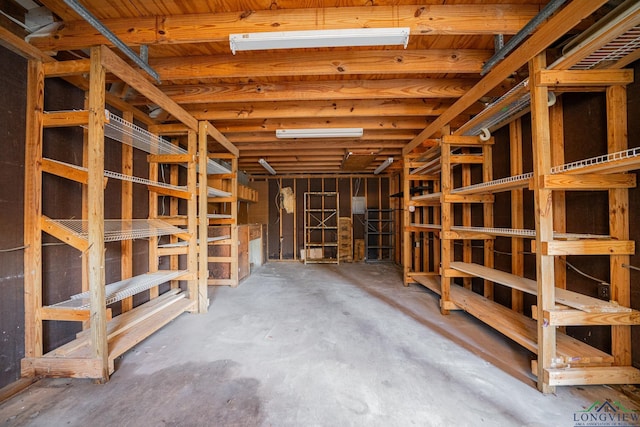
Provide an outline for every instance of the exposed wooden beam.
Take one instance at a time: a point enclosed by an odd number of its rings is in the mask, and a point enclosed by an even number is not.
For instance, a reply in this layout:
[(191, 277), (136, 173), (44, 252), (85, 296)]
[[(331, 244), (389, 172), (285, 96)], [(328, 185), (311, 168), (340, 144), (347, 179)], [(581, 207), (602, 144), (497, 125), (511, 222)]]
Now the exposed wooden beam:
[(356, 151), (359, 153), (363, 153), (367, 152), (374, 153), (380, 156), (388, 156), (398, 152), (401, 147), (391, 148), (369, 147), (333, 147), (329, 149), (297, 149), (287, 150), (269, 149), (258, 151), (241, 151), (240, 162), (242, 162), (248, 158), (271, 158), (271, 156), (294, 156), (298, 157), (317, 156), (336, 155), (333, 153), (340, 153), (345, 154), (347, 150)]
[(174, 116), (174, 117), (193, 130), (197, 130), (198, 126), (197, 120), (187, 113), (183, 108), (167, 97), (154, 85), (144, 78), (124, 61), (107, 48), (102, 45), (101, 52), (102, 64), (106, 69), (114, 74), (148, 98), (151, 102), (156, 104)]
[[(410, 27), (412, 35), (440, 35), (463, 34), (475, 35), (488, 34), (515, 34), (540, 11), (538, 5), (515, 4), (491, 5), (427, 5), (344, 7), (293, 9), (283, 9), (213, 13), (192, 15), (157, 16), (108, 19), (98, 13), (98, 18), (118, 37), (128, 45), (180, 44), (185, 43), (228, 42), (229, 33), (247, 33), (251, 32), (390, 27)], [(73, 15), (61, 10), (67, 18), (64, 26), (49, 36), (31, 39), (33, 44), (43, 50), (60, 50), (81, 49), (109, 42), (87, 23), (81, 20), (73, 21)], [(61, 9), (60, 5), (53, 1), (52, 10)]]
[[(162, 88), (163, 92), (177, 103), (183, 104), (239, 102), (249, 102), (329, 100), (360, 99), (364, 100), (375, 99), (446, 98), (458, 98), (471, 89), (478, 80), (472, 79), (394, 79), (392, 80), (359, 80), (244, 84), (221, 84), (181, 85), (169, 86)], [(130, 101), (135, 105), (148, 103), (142, 96)]]
[[(365, 130), (362, 138), (371, 141), (385, 140), (386, 141), (407, 141), (412, 139), (417, 133), (417, 131), (405, 130)], [(276, 142), (283, 141), (275, 136), (275, 133), (269, 133), (262, 132), (258, 133), (225, 133), (226, 137), (234, 144), (243, 143)], [(306, 138), (302, 140), (298, 140), (298, 144), (306, 144), (313, 141), (327, 141), (326, 139), (320, 138)], [(344, 141), (359, 141), (359, 139), (347, 138), (331, 138), (331, 142)]]
[(205, 130), (209, 136), (210, 136), (217, 142), (233, 155), (238, 158), (239, 154), (239, 149), (224, 135), (210, 123), (206, 122), (204, 126), (200, 126), (201, 130)]
[[(186, 110), (198, 120), (208, 120), (212, 121), (225, 120), (300, 118), (318, 117), (378, 117), (383, 110), (386, 117), (401, 116), (436, 116), (442, 114), (453, 102), (449, 100), (444, 99), (440, 100), (369, 100), (365, 101), (355, 100), (341, 100), (333, 102), (325, 101), (310, 101), (301, 106), (299, 102), (266, 102), (207, 104), (183, 105)], [(475, 108), (476, 113), (479, 108)]]
[(423, 140), (430, 137), (502, 81), (532, 58), (574, 27), (604, 4), (607, 0), (574, 0), (553, 16), (532, 35), (525, 41), (510, 55), (492, 69), (482, 80), (463, 96), (449, 109), (422, 132), (403, 149), (403, 154), (407, 154), (420, 145)]
[[(350, 127), (354, 124), (353, 119), (340, 117), (323, 119), (314, 117), (306, 119), (294, 119), (290, 120), (284, 119), (250, 120), (242, 121), (214, 121), (216, 128), (222, 132), (273, 132), (277, 129), (292, 128), (346, 127)], [(379, 117), (364, 117), (358, 120), (358, 126), (366, 130), (389, 130), (412, 129), (423, 129), (431, 122), (424, 117), (403, 117), (389, 118), (383, 116)]]
[(290, 143), (284, 142), (256, 143), (239, 143), (236, 145), (241, 152), (252, 151), (279, 150), (315, 150), (322, 149), (326, 150), (336, 148), (370, 148), (373, 150), (383, 148), (402, 148), (405, 144), (401, 141), (386, 141), (382, 140), (374, 141), (359, 141), (349, 140), (337, 142), (333, 141), (315, 141), (311, 142), (304, 142)]
[(463, 49), (432, 49), (430, 50), (388, 50), (312, 52), (289, 51), (286, 55), (275, 55), (269, 52), (252, 52), (248, 55), (183, 56), (151, 60), (150, 64), (159, 74), (162, 81), (169, 80), (219, 78), (246, 78), (284, 76), (351, 75), (366, 74), (416, 74), (439, 73), (479, 73), (484, 62), (492, 55), (492, 51)]

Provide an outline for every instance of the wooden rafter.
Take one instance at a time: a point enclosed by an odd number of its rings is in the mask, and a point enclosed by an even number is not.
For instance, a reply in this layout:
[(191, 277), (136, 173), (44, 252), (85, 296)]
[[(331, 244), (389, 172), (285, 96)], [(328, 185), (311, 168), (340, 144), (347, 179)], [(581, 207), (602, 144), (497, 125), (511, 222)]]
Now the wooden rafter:
[[(474, 79), (395, 79), (393, 80), (362, 80), (274, 83), (177, 85), (164, 87), (163, 92), (176, 102), (183, 104), (191, 104), (213, 102), (219, 103), (230, 102), (251, 102), (258, 101), (262, 102), (281, 101), (310, 101), (357, 99), (365, 100), (374, 99), (391, 99), (458, 98), (468, 91), (478, 81)], [(139, 98), (130, 100), (134, 105), (147, 103), (144, 98)]]
[(237, 55), (232, 57), (226, 55), (175, 57), (152, 60), (150, 64), (159, 74), (162, 80), (221, 78), (254, 78), (258, 76), (308, 76), (329, 75), (387, 74), (464, 73), (479, 73), (484, 62), (491, 56), (492, 52), (484, 50), (460, 49), (431, 49), (429, 50), (387, 50), (320, 52), (288, 52), (286, 56), (274, 55), (268, 52), (251, 52), (251, 55)]
[[(103, 19), (104, 24), (128, 45), (178, 44), (228, 41), (228, 34), (267, 31), (286, 31), (320, 29), (392, 27), (410, 27), (412, 35), (475, 34), (515, 34), (540, 10), (537, 5), (434, 5), (409, 6), (389, 6), (292, 9), (265, 10), (191, 15), (156, 16), (118, 19)], [(107, 40), (84, 21), (69, 21), (48, 37), (34, 38), (31, 43), (43, 50), (59, 50), (80, 49), (99, 44), (108, 44)], [(55, 13), (57, 5), (51, 5)]]

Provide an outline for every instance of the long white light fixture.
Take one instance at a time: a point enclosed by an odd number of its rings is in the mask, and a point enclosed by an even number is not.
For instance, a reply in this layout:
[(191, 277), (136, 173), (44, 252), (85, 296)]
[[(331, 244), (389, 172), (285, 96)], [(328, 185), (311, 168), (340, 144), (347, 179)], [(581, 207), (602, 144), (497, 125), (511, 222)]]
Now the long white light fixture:
[(258, 162), (272, 175), (276, 175), (276, 171), (275, 170), (264, 158), (260, 158)]
[(384, 162), (375, 169), (374, 173), (375, 175), (379, 174), (390, 165), (393, 163), (393, 157), (388, 157)]
[(276, 129), (276, 138), (328, 138), (353, 137), (363, 137), (363, 128), (308, 128), (306, 129)]
[(273, 32), (234, 34), (229, 35), (230, 48), (234, 56), (237, 51), (305, 48), (328, 47), (361, 46), (402, 45), (406, 48), (410, 32), (410, 27), (401, 27), (399, 28), (366, 28), (354, 29), (320, 30)]

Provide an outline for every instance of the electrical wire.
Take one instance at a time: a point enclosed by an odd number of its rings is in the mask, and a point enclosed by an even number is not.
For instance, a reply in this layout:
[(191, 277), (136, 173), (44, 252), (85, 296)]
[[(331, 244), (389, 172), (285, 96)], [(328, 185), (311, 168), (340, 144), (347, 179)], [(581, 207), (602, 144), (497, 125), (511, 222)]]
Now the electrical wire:
[[(0, 249), (0, 253), (5, 253), (17, 251), (29, 248), (31, 246), (29, 245), (25, 245), (21, 246), (4, 249)], [(42, 247), (51, 246), (59, 246), (66, 245), (65, 243), (59, 242), (52, 242), (50, 243), (45, 243), (41, 244)]]
[(627, 264), (622, 264), (622, 267), (628, 268), (632, 270), (640, 271), (640, 268), (638, 267)]
[(582, 271), (577, 268), (573, 265), (567, 261), (561, 258), (560, 258), (562, 262), (566, 264), (566, 266), (582, 276), (598, 283), (602, 285), (609, 286), (611, 285), (605, 281), (601, 280)]

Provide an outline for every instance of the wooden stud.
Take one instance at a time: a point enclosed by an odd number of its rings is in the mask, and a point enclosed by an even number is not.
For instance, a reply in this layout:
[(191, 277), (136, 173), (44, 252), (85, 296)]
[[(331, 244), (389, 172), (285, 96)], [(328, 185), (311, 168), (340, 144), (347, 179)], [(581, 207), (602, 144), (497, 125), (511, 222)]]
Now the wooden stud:
[(93, 47), (91, 51), (91, 66), (89, 96), (88, 157), (88, 193), (87, 197), (88, 205), (88, 275), (90, 292), (91, 328), (91, 357), (100, 361), (101, 373), (97, 378), (101, 381), (107, 381), (109, 377), (109, 371), (108, 350), (106, 332), (107, 319), (105, 301), (104, 205), (103, 177), (104, 173), (104, 140), (105, 70), (102, 64), (102, 50), (98, 47)]
[[(606, 95), (607, 117), (607, 140), (608, 152), (617, 152), (627, 148), (627, 103), (626, 88), (622, 86), (612, 86), (607, 89)], [(623, 240), (629, 239), (629, 198), (627, 189), (610, 189), (609, 194), (609, 214), (610, 228), (609, 232), (612, 238)], [(622, 266), (629, 263), (629, 254), (610, 256), (610, 267), (611, 299), (618, 302), (621, 306), (629, 307), (631, 303), (630, 280), (630, 270)], [(631, 328), (627, 326), (612, 326), (612, 352), (616, 365), (629, 366), (632, 362)]]
[[(451, 146), (444, 143), (444, 138), (441, 148), (441, 191), (443, 195), (448, 195), (452, 188), (452, 174), (450, 158), (451, 156)], [(449, 270), (451, 261), (454, 259), (454, 241), (443, 236), (441, 246), (441, 267), (442, 271)], [(450, 231), (453, 221), (453, 205), (447, 201), (441, 202), (441, 212), (442, 232)], [(452, 281), (450, 277), (443, 275), (441, 281), (441, 314), (449, 314), (449, 311), (444, 308), (443, 302), (447, 303), (451, 301), (451, 289)]]
[(412, 234), (407, 228), (410, 223), (411, 225), (411, 213), (409, 210), (409, 201), (411, 198), (411, 181), (407, 179), (410, 174), (410, 164), (406, 155), (403, 159), (403, 238), (403, 266), (404, 286), (409, 286), (409, 277), (411, 270), (412, 257), (411, 255), (413, 250), (412, 239)]
[(42, 304), (42, 231), (40, 217), (42, 213), (42, 172), (41, 168), (42, 152), (42, 119), (44, 104), (44, 74), (41, 61), (29, 60), (27, 70), (26, 122), (25, 159), (24, 218), (24, 244), (25, 248), (24, 259), (25, 343), (25, 357), (30, 358), (42, 357), (43, 351), (43, 335), (40, 311)]
[[(483, 173), (483, 182), (489, 182), (493, 180), (492, 159), (492, 145), (488, 144), (483, 146), (482, 150), (484, 162), (482, 167)], [(494, 238), (489, 238), (484, 240), (484, 265), (490, 268), (494, 267)], [(483, 223), (485, 227), (494, 227), (494, 208), (493, 203), (483, 203)], [(494, 296), (494, 285), (489, 281), (485, 280), (483, 292), (485, 298), (493, 300)]]
[(232, 219), (231, 230), (231, 254), (232, 260), (230, 264), (230, 278), (232, 282), (232, 287), (238, 286), (239, 282), (239, 267), (238, 258), (239, 252), (238, 207), (238, 200), (237, 196), (238, 192), (238, 159), (234, 157), (231, 161), (231, 165), (233, 177), (231, 179), (231, 188), (233, 200), (230, 205)]
[[(133, 183), (124, 179), (121, 183), (121, 217), (124, 223), (127, 220), (132, 219), (133, 215)], [(120, 243), (121, 247), (121, 280), (133, 277), (133, 240), (124, 240)], [(127, 135), (122, 135), (125, 140), (121, 145), (121, 172), (126, 175), (133, 176), (133, 147), (125, 141), (130, 140), (131, 136)], [(123, 312), (130, 311), (133, 307), (133, 297), (127, 297), (121, 301), (121, 308)], [(133, 122), (133, 113), (130, 111), (123, 111), (123, 119), (129, 122)]]
[[(193, 195), (187, 202), (187, 229), (189, 233), (188, 244), (187, 269), (192, 276), (187, 283), (188, 295), (188, 299), (193, 302), (192, 310), (200, 313), (200, 284), (198, 264), (199, 255), (198, 250), (198, 199), (196, 196), (198, 193), (198, 165), (196, 161), (192, 161), (187, 166), (187, 191)], [(194, 159), (198, 159), (198, 135), (196, 131), (190, 130), (187, 135), (187, 151), (192, 155)], [(172, 165), (171, 178), (173, 182), (177, 183), (178, 176), (177, 165)], [(178, 213), (177, 199), (171, 207), (171, 214)], [(178, 268), (178, 260), (176, 256), (171, 268)], [(200, 243), (205, 247), (207, 246), (207, 238)], [(200, 184), (206, 189), (206, 181)]]
[[(463, 188), (472, 184), (471, 179), (471, 165), (467, 163), (461, 165), (461, 179)], [(462, 225), (469, 228), (472, 224), (471, 211), (471, 203), (462, 203)], [(463, 246), (463, 262), (469, 263), (472, 262), (472, 240), (465, 240), (462, 242)], [(468, 289), (472, 289), (472, 280), (466, 277), (463, 281), (463, 286)], [(470, 150), (465, 147), (461, 150), (463, 154), (469, 154)], [(452, 140), (451, 136), (446, 135), (443, 139), (446, 141)]]
[[(523, 173), (522, 149), (522, 120), (519, 118), (509, 124), (510, 142), (510, 172), (513, 177)], [(524, 190), (521, 188), (511, 190), (511, 227), (514, 229), (524, 229), (523, 194)], [(524, 239), (519, 237), (513, 237), (511, 240), (511, 273), (518, 276), (524, 276)], [(522, 313), (524, 308), (523, 303), (523, 292), (512, 288), (511, 295), (511, 307), (515, 312)]]
[[(555, 305), (555, 289), (554, 282), (555, 278), (553, 257), (536, 251), (537, 277), (537, 302), (538, 368), (538, 389), (545, 393), (553, 393), (555, 389), (543, 380), (545, 371), (553, 367), (556, 353), (556, 329), (545, 324), (543, 318), (544, 311), (553, 309)], [(551, 164), (551, 153), (549, 128), (548, 91), (546, 87), (538, 85), (535, 76), (538, 71), (545, 69), (546, 65), (545, 53), (541, 52), (529, 62), (529, 73), (533, 78), (530, 86), (534, 171), (534, 177), (541, 177), (550, 172)], [(536, 243), (539, 248), (545, 242), (553, 242), (553, 208), (551, 191), (539, 188), (538, 180), (534, 180), (534, 189), (536, 233)]]

